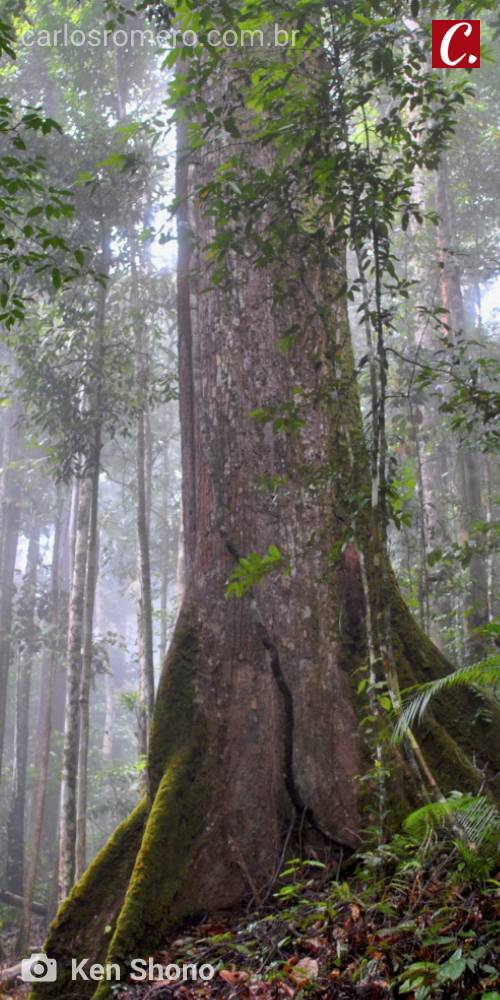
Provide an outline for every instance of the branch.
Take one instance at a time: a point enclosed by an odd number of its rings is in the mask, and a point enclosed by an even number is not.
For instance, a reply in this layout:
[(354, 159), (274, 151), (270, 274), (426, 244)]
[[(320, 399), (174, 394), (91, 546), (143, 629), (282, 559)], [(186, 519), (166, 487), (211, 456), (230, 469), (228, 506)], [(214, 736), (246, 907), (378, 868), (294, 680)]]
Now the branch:
[[(24, 904), (24, 898), (7, 890), (0, 889), (0, 903), (20, 908), (23, 908)], [(43, 904), (36, 902), (32, 902), (31, 907), (32, 912), (41, 916), (47, 916), (48, 914), (47, 907)]]

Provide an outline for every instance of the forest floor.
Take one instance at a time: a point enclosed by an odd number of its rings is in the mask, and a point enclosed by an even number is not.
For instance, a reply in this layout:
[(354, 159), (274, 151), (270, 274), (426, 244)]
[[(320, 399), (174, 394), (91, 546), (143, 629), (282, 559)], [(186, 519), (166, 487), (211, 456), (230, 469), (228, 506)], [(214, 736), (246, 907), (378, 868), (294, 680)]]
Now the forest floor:
[[(206, 922), (189, 925), (154, 958), (161, 964), (212, 964), (217, 972), (210, 982), (185, 983), (161, 980), (145, 985), (127, 985), (116, 994), (118, 1000), (301, 1000), (305, 998), (382, 1000), (401, 997), (416, 1000), (500, 1000), (500, 975), (498, 965), (500, 933), (500, 874), (496, 869), (485, 871), (481, 856), (464, 858), (455, 846), (451, 853), (436, 844), (427, 856), (395, 853), (391, 845), (366, 855), (349, 881), (333, 881), (318, 863), (291, 863), (267, 904), (238, 914), (226, 914)], [(11, 990), (3, 995), (21, 1000), (27, 989)]]
[(445, 998), (449, 1000), (500, 1000), (500, 977), (497, 964), (500, 935), (500, 904), (498, 880), (482, 886), (450, 879), (448, 859), (443, 858), (441, 870), (434, 864), (411, 869), (409, 877), (377, 877), (377, 890), (354, 879), (352, 884), (323, 881), (318, 876), (289, 883), (282, 888), (274, 907), (242, 916), (239, 921), (229, 917), (189, 928), (157, 958), (165, 965), (169, 962), (211, 962), (219, 969), (212, 982), (197, 985), (158, 983), (144, 987), (131, 987), (118, 994), (125, 1000), (274, 1000), (299, 1000), (309, 997), (337, 1000), (380, 1000), (402, 996), (414, 1000)]

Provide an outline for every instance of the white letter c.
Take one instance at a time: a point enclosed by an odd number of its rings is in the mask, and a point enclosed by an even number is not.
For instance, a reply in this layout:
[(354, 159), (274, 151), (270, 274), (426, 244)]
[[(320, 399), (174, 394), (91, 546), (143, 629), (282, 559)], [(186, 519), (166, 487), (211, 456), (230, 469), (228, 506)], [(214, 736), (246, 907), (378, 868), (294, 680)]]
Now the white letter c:
[[(451, 41), (457, 30), (463, 26), (465, 29), (465, 37), (469, 37), (472, 31), (472, 25), (468, 22), (458, 22), (447, 30), (442, 39), (440, 49), (440, 57), (445, 64), (450, 67), (456, 67), (466, 56), (466, 52), (457, 59), (450, 60), (449, 49)], [(468, 60), (470, 64), (477, 62), (477, 57), (471, 55)]]

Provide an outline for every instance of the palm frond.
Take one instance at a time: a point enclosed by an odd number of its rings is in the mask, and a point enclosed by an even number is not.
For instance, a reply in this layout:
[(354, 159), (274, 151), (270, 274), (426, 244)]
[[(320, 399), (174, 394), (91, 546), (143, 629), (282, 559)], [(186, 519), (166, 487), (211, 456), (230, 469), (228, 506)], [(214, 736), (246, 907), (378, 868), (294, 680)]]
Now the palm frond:
[(405, 830), (414, 838), (422, 842), (430, 832), (448, 825), (452, 827), (454, 833), (467, 844), (478, 846), (487, 836), (500, 830), (500, 813), (492, 802), (484, 796), (474, 796), (455, 793), (445, 800), (429, 803), (416, 810), (407, 817), (404, 823)]
[(421, 721), (428, 707), (430, 701), (438, 694), (446, 689), (461, 686), (474, 686), (482, 688), (494, 687), (500, 684), (500, 654), (493, 654), (488, 658), (457, 670), (437, 680), (416, 686), (413, 690), (414, 696), (404, 704), (392, 736), (392, 742), (396, 744), (400, 743), (409, 729), (416, 723)]

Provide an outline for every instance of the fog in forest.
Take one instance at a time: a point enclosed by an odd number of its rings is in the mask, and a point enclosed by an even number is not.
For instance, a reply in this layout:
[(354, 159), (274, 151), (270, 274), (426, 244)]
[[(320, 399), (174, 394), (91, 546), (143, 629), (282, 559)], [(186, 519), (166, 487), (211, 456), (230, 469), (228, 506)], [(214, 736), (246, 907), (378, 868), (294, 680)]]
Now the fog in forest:
[[(172, 197), (172, 142), (157, 120), (166, 88), (160, 58), (147, 41), (144, 48), (21, 45), (15, 69), (4, 69), (3, 88), (15, 107), (34, 106), (61, 127), (45, 136), (42, 129), (29, 138), (29, 155), (46, 157), (44, 190), (53, 189), (53, 206), (42, 204), (42, 218), (64, 220), (52, 226), (72, 249), (74, 266), (81, 252), (94, 272), (73, 281), (56, 300), (54, 268), (41, 271), (27, 302), (21, 337), (2, 346), (2, 428), (5, 579), (2, 588), (2, 677), (10, 677), (6, 694), (2, 796), (3, 888), (23, 896), (24, 840), (34, 825), (41, 756), (50, 725), (44, 813), (35, 896), (52, 911), (57, 902), (59, 800), (64, 739), (68, 617), (77, 558), (80, 566), (79, 644), (85, 649), (88, 692), (79, 723), (88, 729), (88, 748), (83, 766), (87, 791), (84, 855), (89, 860), (138, 801), (143, 780), (148, 691), (158, 674), (175, 619), (182, 583), (182, 566), (179, 560), (180, 482), (172, 232), (167, 206)], [(72, 12), (45, 3), (37, 26), (55, 30)], [(72, 16), (86, 31), (103, 23), (103, 9), (94, 4)], [(148, 551), (141, 551), (139, 536), (147, 523)], [(96, 590), (92, 609), (87, 595), (89, 586)], [(78, 520), (87, 494), (82, 528)], [(73, 214), (63, 214), (69, 197)], [(50, 720), (44, 704), (51, 697)]]
[[(204, 921), (235, 906), (299, 905), (299, 884), (311, 907), (315, 890), (300, 867), (308, 859), (347, 886), (364, 851), (388, 850), (362, 877), (389, 877), (391, 836), (418, 808), (431, 809), (429, 827), (406, 826), (408, 856), (435, 843), (442, 854), (420, 862), (443, 876), (448, 839), (455, 864), (464, 844), (498, 841), (499, 820), (490, 793), (498, 760), (499, 522), (500, 225), (498, 16), (492, 4), (376, 3), (301, 4), (107, 4), (98, 0), (5, 0), (0, 15), (0, 463), (0, 956), (11, 988), (20, 978), (15, 963), (44, 944), (49, 924), (76, 883), (90, 893), (90, 911), (74, 909), (76, 925), (96, 920), (95, 940), (106, 923), (113, 961), (146, 947), (123, 902), (127, 883), (154, 951), (185, 918)], [(269, 953), (288, 990), (258, 996), (390, 997), (498, 997), (489, 936), (475, 964), (414, 982), (373, 947), (367, 961), (389, 992), (343, 992), (322, 963), (324, 911), (293, 932), (291, 910)], [(107, 879), (105, 853), (145, 795), (160, 874), (150, 874), (144, 852), (135, 883), (130, 862), (119, 899), (105, 904), (84, 873), (100, 850), (95, 886)], [(323, 57), (307, 41), (260, 56), (250, 49), (186, 44), (180, 55), (157, 36), (177, 25), (206, 32), (215, 27), (278, 23), (312, 38), (321, 24)], [(481, 17), (485, 54), (477, 71), (432, 70), (429, 63), (431, 18)], [(401, 717), (413, 696), (450, 672), (466, 672), (451, 694), (438, 694), (438, 723), (426, 722), (427, 702)], [(245, 996), (237, 951), (213, 960), (230, 971), (209, 996)], [(169, 918), (149, 917), (169, 894), (170, 849), (182, 854)], [(156, 812), (175, 747), (180, 748), (180, 779), (172, 764), (172, 813)], [(59, 959), (78, 938), (62, 918), (49, 942)], [(432, 960), (466, 962), (466, 935)], [(173, 824), (175, 849), (156, 845), (158, 823)], [(467, 883), (471, 894), (498, 870), (493, 860)], [(291, 857), (290, 891), (279, 899), (279, 873)], [(213, 789), (213, 801), (191, 833), (205, 788)], [(139, 893), (143, 874), (159, 887), (153, 902)], [(199, 865), (200, 894), (184, 890)], [(225, 919), (207, 925), (206, 935), (226, 933)], [(293, 958), (307, 936), (310, 958)], [(334, 970), (344, 977), (340, 943)], [(431, 956), (407, 946), (415, 962)]]

